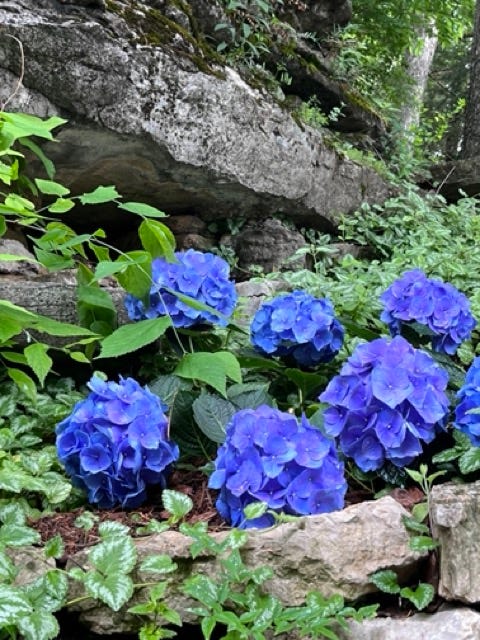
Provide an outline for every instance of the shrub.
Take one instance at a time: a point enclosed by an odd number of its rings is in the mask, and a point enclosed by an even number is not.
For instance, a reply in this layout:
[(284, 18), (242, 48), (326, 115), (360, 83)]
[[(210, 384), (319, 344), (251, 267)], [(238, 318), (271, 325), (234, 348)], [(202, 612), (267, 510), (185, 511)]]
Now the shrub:
[(92, 390), (88, 397), (75, 405), (71, 414), (56, 426), (58, 455), (73, 483), (87, 492), (89, 501), (103, 508), (110, 508), (119, 504), (124, 507), (136, 507), (146, 499), (146, 487), (150, 484), (158, 484), (164, 489), (171, 464), (179, 457), (179, 450), (176, 444), (168, 440), (168, 422), (165, 415), (166, 407), (157, 396), (141, 386), (132, 378), (120, 379), (119, 383), (105, 381), (94, 375), (87, 385)]
[(457, 397), (459, 401), (455, 409), (455, 417), (454, 426), (467, 435), (474, 446), (480, 446), (480, 357), (476, 357), (467, 371), (464, 384), (457, 393)]
[(209, 487), (221, 490), (216, 505), (220, 514), (231, 524), (242, 528), (270, 526), (274, 521), (273, 515), (267, 512), (259, 518), (246, 521), (243, 510), (246, 506), (257, 501), (265, 502), (271, 511), (297, 515), (317, 514), (343, 508), (346, 489), (343, 465), (338, 459), (333, 441), (327, 438), (304, 417), (299, 422), (294, 415), (261, 404), (257, 409), (244, 409), (237, 412), (227, 426), (225, 443), (219, 448), (215, 462), (215, 470), (210, 478)]
[(424, 272), (419, 269), (415, 269), (406, 272), (398, 279), (381, 295), (380, 299), (384, 306), (384, 310), (381, 315), (381, 320), (387, 323), (392, 336), (400, 334), (403, 326), (416, 323), (426, 326), (431, 337), (432, 348), (436, 351), (453, 355), (461, 343), (470, 337), (476, 322), (471, 313), (469, 300), (451, 284), (432, 278), (427, 278)]
[(358, 346), (342, 368), (339, 375), (334, 377), (320, 396), (320, 400), (331, 405), (324, 412), (324, 428), (327, 435), (339, 438), (340, 447), (346, 456), (352, 457), (361, 470), (368, 471), (381, 468), (387, 459), (399, 467), (407, 465), (422, 452), (421, 441), (432, 442), (447, 413), (449, 404), (445, 391), (448, 380), (448, 374), (425, 352), (414, 348), (400, 335), (392, 339), (380, 338)]
[(320, 363), (329, 362), (337, 354), (343, 343), (344, 329), (335, 316), (333, 306), (328, 299), (315, 298), (304, 291), (297, 290), (280, 296), (269, 302), (264, 303), (257, 311), (251, 323), (251, 340), (256, 349), (266, 355), (292, 358), (300, 367), (311, 368)]
[[(237, 299), (234, 283), (229, 278), (229, 265), (221, 258), (213, 254), (190, 249), (185, 252), (174, 252), (177, 262), (171, 263), (162, 258), (157, 258), (152, 261), (152, 278), (153, 284), (150, 290), (149, 304), (147, 308), (143, 301), (129, 293), (125, 299), (125, 304), (130, 320), (140, 320), (169, 315), (175, 327), (188, 327), (205, 323), (225, 326), (235, 307)], [(197, 304), (191, 302), (185, 296), (195, 300)]]

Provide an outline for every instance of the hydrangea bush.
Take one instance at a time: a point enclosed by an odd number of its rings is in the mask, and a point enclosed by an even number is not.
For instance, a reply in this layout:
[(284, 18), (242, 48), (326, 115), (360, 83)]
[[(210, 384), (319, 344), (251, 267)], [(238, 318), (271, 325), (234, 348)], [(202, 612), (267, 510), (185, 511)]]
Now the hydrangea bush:
[(448, 374), (424, 351), (413, 348), (401, 335), (392, 339), (380, 338), (358, 346), (342, 368), (339, 375), (334, 377), (320, 396), (320, 400), (330, 405), (324, 412), (324, 429), (328, 436), (338, 437), (340, 447), (345, 455), (352, 458), (362, 471), (379, 470), (387, 460), (400, 467), (410, 464), (422, 451), (422, 442), (428, 443), (432, 441), (447, 415), (449, 402), (445, 392), (448, 380)]
[(426, 326), (431, 334), (431, 343), (434, 350), (452, 355), (456, 353), (457, 348), (462, 342), (470, 337), (476, 322), (470, 310), (470, 304), (468, 298), (453, 286), (438, 279), (429, 278), (419, 269), (415, 269), (406, 272), (398, 279), (392, 283), (380, 297), (384, 310), (381, 315), (381, 320), (387, 323), (392, 336), (400, 334), (403, 326), (409, 324), (416, 323)]
[(343, 508), (346, 487), (343, 464), (338, 458), (333, 441), (327, 438), (304, 417), (299, 422), (294, 415), (261, 404), (257, 409), (244, 409), (237, 412), (227, 426), (225, 443), (219, 448), (215, 462), (215, 469), (210, 478), (209, 487), (221, 490), (216, 505), (219, 512), (225, 520), (235, 526), (243, 528), (271, 526), (275, 521), (269, 512), (259, 518), (246, 521), (243, 511), (245, 507), (253, 502), (264, 501), (272, 511), (298, 515), (317, 514)]
[[(125, 304), (129, 318), (133, 320), (149, 319), (169, 314), (175, 327), (180, 328), (207, 323), (225, 326), (236, 305), (237, 297), (234, 282), (229, 279), (230, 269), (226, 261), (216, 255), (190, 249), (184, 252), (175, 252), (176, 262), (171, 263), (162, 258), (157, 258), (152, 261), (152, 286), (150, 290), (149, 307), (144, 306), (143, 301), (130, 294), (125, 297)], [(179, 298), (177, 294), (183, 294), (219, 312), (220, 316), (204, 309), (197, 308)]]
[(119, 383), (104, 380), (94, 375), (88, 383), (91, 392), (86, 398), (75, 405), (71, 414), (58, 424), (56, 430), (57, 437), (56, 442), (58, 455), (73, 483), (87, 492), (89, 501), (103, 508), (111, 508), (117, 505), (125, 507), (136, 507), (145, 501), (147, 485), (154, 484), (164, 488), (171, 465), (179, 456), (178, 445), (168, 440), (168, 422), (165, 415), (166, 407), (159, 398), (132, 378), (120, 379)]
[(480, 447), (480, 357), (476, 357), (468, 370), (463, 385), (457, 394), (458, 403), (455, 409), (455, 417), (454, 426), (467, 435), (474, 446)]
[(251, 324), (251, 340), (256, 349), (263, 354), (270, 356), (291, 357), (301, 367), (308, 368), (331, 361), (343, 345), (344, 329), (335, 316), (333, 305), (329, 300), (316, 298), (304, 291), (297, 290), (287, 294), (279, 296), (271, 301), (263, 303), (256, 313)]

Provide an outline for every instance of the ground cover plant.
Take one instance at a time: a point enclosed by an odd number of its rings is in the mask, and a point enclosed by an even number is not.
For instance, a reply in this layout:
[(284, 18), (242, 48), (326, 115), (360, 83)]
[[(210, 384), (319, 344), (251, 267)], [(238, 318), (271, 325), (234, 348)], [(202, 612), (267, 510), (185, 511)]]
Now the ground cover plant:
[[(464, 378), (478, 345), (475, 324), (479, 306), (473, 269), (479, 255), (470, 235), (468, 262), (454, 253), (477, 223), (477, 201), (467, 198), (455, 207), (411, 188), (385, 204), (392, 217), (384, 219), (376, 208), (362, 208), (362, 226), (344, 222), (344, 237), (369, 244), (377, 255), (368, 261), (347, 256), (339, 263), (318, 259), (323, 247), (313, 246), (314, 270), (284, 273), (285, 293), (263, 304), (248, 327), (237, 322), (238, 301), (227, 263), (215, 254), (178, 251), (160, 210), (142, 203), (125, 202), (113, 186), (100, 186), (92, 192), (75, 196), (56, 181), (46, 158), (47, 179), (28, 179), (22, 172), (21, 144), (35, 136), (47, 138), (62, 121), (2, 112), (3, 158), (0, 180), (6, 185), (0, 205), (0, 231), (13, 221), (30, 230), (37, 261), (51, 271), (78, 266), (80, 326), (71, 326), (28, 312), (7, 301), (0, 301), (2, 400), (0, 406), (0, 490), (0, 568), (0, 637), (54, 638), (59, 631), (53, 614), (67, 602), (67, 573), (56, 568), (25, 588), (13, 584), (16, 571), (6, 549), (39, 541), (25, 518), (90, 502), (103, 508), (136, 506), (148, 500), (148, 487), (166, 488), (173, 463), (202, 469), (218, 492), (217, 509), (232, 527), (271, 526), (284, 518), (341, 509), (348, 486), (360, 482), (374, 492), (409, 483), (426, 458), (448, 477), (459, 469), (467, 477), (480, 468), (476, 427), (478, 411), (477, 360)], [(222, 555), (224, 574), (220, 584), (195, 576), (182, 586), (200, 604), (195, 610), (207, 639), (219, 624), (227, 626), (225, 638), (264, 638), (267, 628), (279, 632), (307, 629), (318, 637), (336, 637), (331, 623), (372, 615), (373, 609), (353, 610), (340, 599), (329, 600), (316, 593), (309, 594), (303, 608), (287, 608), (257, 589), (268, 577), (268, 568), (245, 569), (239, 551), (247, 535), (235, 528), (218, 548), (203, 525), (181, 525), (192, 540), (192, 558), (205, 546)], [(124, 528), (106, 523), (100, 529), (101, 543), (91, 551), (92, 569), (68, 573), (83, 586), (83, 597), (97, 598), (116, 611), (127, 603), (137, 586), (130, 575), (136, 562), (133, 543)], [(100, 205), (108, 202), (139, 218), (139, 250), (123, 253), (110, 246), (101, 229), (80, 235), (58, 218), (76, 206)], [(140, 639), (170, 637), (176, 632), (161, 625), (179, 623), (178, 613), (165, 606), (162, 576), (176, 570), (169, 558), (151, 558), (143, 569), (155, 575), (146, 603), (134, 613), (156, 615), (141, 628)], [(54, 385), (54, 348), (41, 340), (42, 332), (73, 339), (59, 351), (89, 368), (88, 391)], [(101, 373), (103, 363), (156, 345), (132, 378), (119, 371), (112, 380)], [(164, 489), (162, 496), (170, 516), (166, 523), (153, 522), (150, 531), (161, 531), (184, 518), (192, 506), (187, 496)], [(114, 305), (100, 283), (105, 276), (115, 277), (125, 291), (125, 304), (132, 322), (117, 328)], [(58, 537), (45, 545), (46, 556), (60, 558), (64, 551)], [(35, 331), (25, 347), (18, 338)], [(261, 613), (266, 626), (252, 628)], [(443, 451), (433, 448), (441, 435)], [(241, 596), (235, 589), (239, 583), (246, 589)], [(2, 260), (20, 259), (3, 253)]]

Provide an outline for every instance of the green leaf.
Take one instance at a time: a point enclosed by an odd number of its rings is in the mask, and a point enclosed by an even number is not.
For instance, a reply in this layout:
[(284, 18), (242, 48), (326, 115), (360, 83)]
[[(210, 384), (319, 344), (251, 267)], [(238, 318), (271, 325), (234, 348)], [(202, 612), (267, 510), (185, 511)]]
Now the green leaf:
[(103, 602), (114, 611), (118, 611), (133, 596), (133, 583), (130, 577), (122, 573), (104, 575), (95, 570), (87, 574), (84, 580), (84, 584), (88, 594), (93, 597)]
[(17, 625), (21, 618), (32, 614), (32, 608), (28, 599), (21, 588), (4, 584), (0, 584), (0, 629), (9, 625)]
[(47, 611), (37, 610), (29, 614), (21, 617), (17, 624), (19, 630), (25, 640), (52, 640), (57, 638), (60, 630), (59, 625), (55, 617)]
[(25, 137), (34, 136), (49, 140), (53, 140), (51, 130), (66, 123), (66, 120), (56, 116), (53, 116), (45, 120), (39, 117), (29, 114), (21, 113), (0, 112), (1, 118), (5, 121), (2, 128), (2, 134), (8, 137), (12, 136), (12, 142), (17, 139)]
[(52, 558), (59, 559), (64, 555), (65, 549), (64, 543), (62, 538), (60, 534), (56, 534), (55, 536), (51, 538), (45, 543), (44, 550), (45, 556), (48, 558)]
[(382, 570), (370, 575), (370, 581), (381, 591), (387, 593), (394, 594), (400, 592), (400, 587), (398, 583), (398, 578), (395, 572), (391, 570)]
[(115, 186), (111, 185), (112, 186), (98, 186), (94, 191), (82, 194), (79, 197), (80, 202), (84, 205), (89, 204), (101, 204), (113, 201), (121, 197), (117, 191)]
[(1, 320), (0, 325), (0, 341), (5, 342), (22, 331), (23, 325), (15, 320), (11, 318), (6, 317), (2, 317), (1, 310), (0, 311), (0, 316)]
[(184, 581), (184, 592), (208, 607), (215, 607), (219, 602), (218, 592), (219, 588), (211, 578), (202, 575), (196, 574)]
[(124, 534), (122, 535), (117, 535), (106, 538), (104, 541), (92, 548), (89, 554), (89, 560), (95, 568), (104, 575), (116, 574), (126, 574), (133, 570), (135, 566), (137, 555), (136, 548), (130, 536)]
[(118, 208), (126, 210), (126, 211), (151, 218), (160, 218), (167, 217), (167, 214), (153, 206), (144, 203), (138, 202), (125, 202), (118, 204)]
[[(31, 258), (27, 256), (22, 256), (14, 254), (0, 253), (0, 261), (10, 261), (8, 262), (24, 261), (36, 264), (38, 264), (38, 261), (33, 258)], [(0, 235), (2, 235), (1, 232)]]
[(409, 548), (414, 551), (420, 553), (433, 550), (439, 546), (439, 543), (431, 538), (430, 536), (412, 536), (409, 541)]
[(186, 354), (173, 372), (178, 376), (190, 379), (202, 381), (210, 385), (222, 395), (226, 398), (226, 381), (227, 377), (238, 383), (242, 382), (239, 362), (233, 354), (225, 351), (215, 353), (201, 352)]
[(193, 503), (190, 497), (180, 492), (172, 490), (166, 489), (162, 491), (162, 500), (164, 508), (172, 515), (175, 521), (178, 521), (188, 514), (193, 509)]
[(35, 178), (34, 181), (37, 187), (42, 194), (50, 195), (63, 196), (69, 194), (70, 190), (61, 184), (54, 181)]
[(459, 461), (459, 468), (462, 474), (466, 474), (471, 473), (480, 469), (480, 448), (472, 446), (471, 448), (466, 451), (460, 456)]
[(151, 555), (144, 559), (139, 568), (140, 571), (151, 572), (151, 573), (162, 574), (171, 573), (177, 569), (177, 564), (173, 562), (169, 555), (163, 554), (158, 554), (154, 555)]
[(48, 351), (49, 347), (45, 344), (41, 343), (34, 343), (24, 348), (24, 354), (29, 365), (37, 377), (42, 387), (46, 377), (50, 371), (54, 361), (48, 356)]
[(250, 520), (258, 518), (264, 515), (268, 509), (268, 504), (265, 502), (253, 502), (246, 506), (243, 510), (244, 515), (246, 520)]
[(141, 224), (138, 231), (139, 237), (145, 250), (149, 252), (153, 258), (162, 257), (171, 262), (175, 261), (175, 237), (167, 226), (154, 220), (144, 220)]
[(57, 271), (59, 270), (73, 268), (75, 264), (73, 258), (35, 247), (34, 250), (38, 261), (46, 268), (51, 271)]
[(428, 526), (422, 523), (424, 518), (420, 521), (415, 518), (407, 516), (403, 516), (402, 521), (407, 530), (418, 533), (429, 534), (429, 530)]
[(27, 148), (35, 154), (41, 162), (43, 166), (48, 177), (52, 179), (55, 173), (55, 168), (53, 162), (46, 156), (41, 147), (29, 138), (25, 137), (19, 139), (19, 143)]
[(140, 299), (144, 299), (149, 293), (152, 284), (151, 275), (151, 255), (145, 251), (130, 251), (119, 256), (116, 262), (121, 265), (125, 265), (125, 268), (118, 272), (116, 277), (121, 286), (129, 293)]
[(86, 328), (75, 325), (74, 324), (64, 323), (45, 316), (35, 315), (30, 323), (32, 327), (41, 332), (49, 333), (49, 335), (61, 337), (66, 337), (89, 336), (96, 337), (96, 334)]
[(25, 591), (28, 598), (34, 609), (49, 612), (58, 611), (63, 607), (68, 591), (68, 580), (66, 575), (56, 569), (50, 569), (31, 583), (26, 586)]
[(75, 527), (83, 529), (86, 531), (88, 531), (92, 529), (98, 520), (98, 516), (88, 511), (82, 513), (75, 519), (74, 524)]
[(0, 527), (0, 545), (4, 545), (10, 547), (20, 547), (28, 545), (37, 544), (40, 540), (40, 536), (38, 532), (31, 528), (25, 525), (20, 525), (11, 523), (13, 524), (5, 524)]
[(12, 560), (4, 551), (0, 551), (0, 582), (9, 582), (13, 581), (18, 571), (17, 567), (15, 565)]
[(101, 351), (97, 358), (114, 358), (137, 350), (144, 346), (149, 344), (160, 338), (171, 325), (171, 319), (168, 317), (161, 317), (137, 322), (133, 324), (124, 325), (120, 327), (102, 341), (101, 346)]
[(23, 393), (34, 402), (36, 402), (37, 392), (35, 383), (32, 378), (22, 371), (18, 369), (12, 368), (7, 368), (7, 374), (15, 383), (22, 392)]
[(418, 503), (413, 506), (412, 511), (412, 515), (415, 520), (419, 523), (423, 522), (427, 518), (429, 510), (428, 502), (421, 502), (423, 503)]
[(315, 373), (305, 372), (295, 368), (289, 368), (284, 370), (284, 375), (296, 385), (301, 391), (304, 398), (308, 397), (311, 394), (319, 389), (324, 381), (324, 376)]
[(458, 447), (447, 449), (436, 454), (432, 458), (432, 463), (436, 464), (440, 464), (453, 461), (459, 458), (465, 449)]
[(202, 392), (200, 396), (193, 402), (193, 412), (196, 423), (203, 433), (212, 441), (218, 443), (223, 443), (225, 439), (225, 430), (227, 425), (230, 421), (237, 410), (234, 404), (216, 395), (205, 392)]
[(405, 470), (410, 477), (416, 482), (420, 485), (422, 485), (423, 481), (423, 475), (419, 472), (411, 469), (405, 468)]
[(104, 540), (112, 537), (123, 536), (128, 536), (130, 529), (127, 525), (114, 521), (107, 521), (99, 524), (98, 528), (99, 536)]
[(263, 404), (271, 405), (272, 399), (268, 393), (269, 383), (260, 383), (254, 382), (250, 383), (234, 384), (228, 388), (227, 393), (228, 398), (235, 406), (238, 409), (256, 408)]
[(59, 214), (68, 212), (70, 210), (75, 206), (75, 202), (71, 199), (59, 197), (52, 203), (48, 206), (47, 210), (51, 213), (55, 213)]
[(400, 592), (401, 597), (406, 598), (413, 603), (415, 607), (419, 610), (426, 608), (432, 601), (435, 595), (435, 589), (431, 584), (425, 583), (420, 583), (416, 589), (414, 590), (408, 587), (402, 588)]

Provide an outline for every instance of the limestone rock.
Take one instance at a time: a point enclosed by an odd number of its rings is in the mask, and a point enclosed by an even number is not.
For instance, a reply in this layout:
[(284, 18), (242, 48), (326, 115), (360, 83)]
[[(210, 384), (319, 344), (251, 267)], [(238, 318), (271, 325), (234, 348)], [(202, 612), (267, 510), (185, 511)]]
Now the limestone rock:
[(447, 483), (435, 486), (432, 488), (430, 515), (433, 535), (440, 543), (440, 575), (439, 594), (448, 600), (457, 600), (468, 603), (480, 603), (480, 556), (478, 540), (478, 531), (480, 527), (480, 481), (468, 484), (459, 484)]
[(474, 640), (480, 637), (480, 613), (469, 608), (452, 608), (448, 607), (434, 614), (419, 613), (405, 619), (397, 618), (378, 618), (360, 623), (354, 622), (350, 623), (348, 631), (336, 630), (340, 640)]
[(8, 548), (6, 552), (10, 557), (14, 564), (18, 572), (15, 578), (14, 584), (20, 586), (34, 582), (38, 578), (45, 574), (47, 570), (55, 569), (56, 564), (54, 559), (45, 557), (44, 549), (33, 547), (22, 547), (20, 548)]
[(252, 266), (260, 266), (265, 274), (282, 268), (287, 269), (303, 268), (305, 264), (305, 256), (293, 261), (289, 261), (297, 249), (306, 246), (305, 238), (297, 231), (289, 227), (279, 220), (274, 218), (270, 218), (263, 221), (250, 221), (236, 234), (232, 238), (232, 245), (238, 258), (238, 268), (248, 271)]
[[(303, 601), (307, 592), (317, 588), (325, 597), (338, 593), (350, 601), (376, 590), (369, 578), (370, 574), (384, 568), (392, 568), (397, 571), (401, 580), (406, 579), (415, 569), (419, 554), (411, 551), (408, 544), (409, 537), (401, 518), (408, 513), (393, 498), (385, 497), (377, 501), (361, 503), (336, 512), (303, 518), (265, 530), (251, 530), (248, 541), (242, 552), (246, 563), (251, 566), (269, 565), (273, 570), (274, 576), (266, 585), (267, 590), (288, 605), (297, 605)], [(189, 559), (190, 538), (174, 531), (136, 540), (139, 561), (152, 554), (168, 554), (179, 566), (178, 572), (168, 575), (167, 603), (177, 609), (185, 623), (195, 620), (186, 609), (193, 604), (179, 591), (179, 582), (194, 570), (214, 575), (219, 571), (214, 559), (202, 556), (193, 561)], [(73, 607), (79, 612), (81, 620), (96, 633), (129, 632), (137, 628), (138, 620), (122, 611), (115, 613), (88, 599), (77, 603)], [(73, 564), (83, 566), (88, 562), (88, 554), (81, 552), (72, 559)], [(143, 594), (137, 593), (133, 602), (141, 601)], [(137, 581), (151, 578), (140, 574)], [(72, 598), (78, 595), (73, 584)]]
[[(217, 65), (211, 51), (177, 25), (165, 22), (156, 10), (137, 2), (130, 12), (126, 2), (110, 2), (105, 12), (75, 6), (75, 11), (49, 0), (0, 0), (0, 21), (4, 32), (22, 41), (25, 53), (24, 91), (21, 102), (15, 95), (8, 107), (13, 110), (27, 103), (36, 112), (36, 96), (42, 96), (41, 111), (50, 104), (71, 122), (59, 135), (60, 144), (45, 145), (58, 169), (57, 179), (70, 185), (74, 194), (102, 184), (115, 184), (125, 199), (142, 200), (172, 214), (194, 214), (208, 221), (238, 216), (261, 219), (280, 214), (293, 219), (298, 224), (331, 230), (340, 221), (340, 215), (356, 209), (363, 201), (381, 202), (391, 194), (390, 187), (376, 171), (341, 157), (323, 141), (322, 132), (298, 125), (294, 118), (262, 89), (252, 87), (232, 69)], [(19, 52), (15, 39), (0, 37), (0, 84), (11, 86), (12, 75), (19, 74)], [(107, 218), (121, 235), (131, 217), (118, 218), (118, 210), (99, 205), (77, 215), (78, 224), (100, 226)]]

